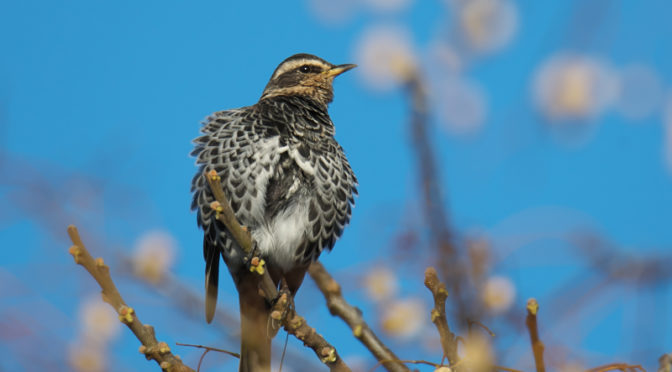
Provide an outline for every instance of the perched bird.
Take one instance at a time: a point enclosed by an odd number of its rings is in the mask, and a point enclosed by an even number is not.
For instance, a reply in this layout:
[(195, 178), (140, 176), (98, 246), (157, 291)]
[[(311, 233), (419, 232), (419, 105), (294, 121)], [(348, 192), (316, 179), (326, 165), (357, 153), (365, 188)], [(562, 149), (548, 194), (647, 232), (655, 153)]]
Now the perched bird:
[(223, 258), (239, 292), (241, 323), (241, 371), (270, 369), (270, 338), (267, 328), (270, 305), (260, 296), (244, 260), (245, 255), (222, 223), (217, 220), (210, 206), (214, 198), (204, 174), (214, 169), (220, 177), (224, 191), (238, 220), (249, 230), (276, 286), (284, 278), (292, 294), (298, 290), (309, 264), (318, 258), (325, 247), (330, 250), (350, 219), (357, 182), (343, 150), (334, 137), (334, 126), (328, 114), (328, 105), (333, 99), (333, 79), (356, 66), (351, 64), (335, 65), (311, 54), (297, 54), (286, 59), (275, 69), (258, 102), (251, 106), (217, 112), (206, 119), (192, 153), (199, 168), (192, 182), (193, 201), (191, 207), (197, 211), (198, 225), (204, 229), (203, 249), (205, 261), (206, 319), (211, 322), (216, 306), (220, 253)]

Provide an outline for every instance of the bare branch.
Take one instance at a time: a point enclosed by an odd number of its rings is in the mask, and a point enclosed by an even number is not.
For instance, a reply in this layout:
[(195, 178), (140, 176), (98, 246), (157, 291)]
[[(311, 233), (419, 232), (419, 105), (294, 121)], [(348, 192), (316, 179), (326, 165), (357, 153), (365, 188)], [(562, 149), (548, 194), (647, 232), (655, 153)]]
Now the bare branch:
[(528, 329), (535, 361), (536, 371), (539, 372), (545, 372), (545, 367), (543, 355), (544, 349), (544, 345), (540, 340), (538, 332), (537, 315), (539, 307), (537, 300), (533, 298), (528, 300), (526, 308), (527, 310), (526, 325)]
[(221, 180), (216, 171), (212, 170), (205, 175), (204, 175), (208, 181), (211, 190), (216, 200), (216, 204), (212, 203), (211, 207), (216, 213), (217, 217), (227, 228), (244, 252), (249, 253), (252, 251), (253, 245), (252, 239), (249, 231), (240, 224), (235, 215), (223, 191), (221, 184)]
[(141, 343), (140, 351), (149, 360), (155, 360), (162, 370), (170, 372), (194, 372), (191, 368), (183, 364), (179, 357), (172, 354), (166, 343), (157, 341), (153, 327), (149, 325), (143, 325), (133, 308), (127, 305), (118, 291), (109, 273), (109, 267), (105, 265), (102, 258), (94, 259), (84, 245), (75, 226), (70, 224), (67, 230), (73, 245), (69, 251), (73, 256), (76, 263), (84, 267), (100, 286), (103, 300), (112, 306), (119, 316), (120, 321), (130, 329)]
[(340, 286), (326, 270), (320, 262), (315, 262), (309, 267), (308, 272), (324, 296), (327, 302), (327, 306), (331, 314), (339, 317), (345, 321), (352, 330), (353, 334), (374, 356), (378, 361), (378, 365), (382, 364), (388, 371), (395, 372), (406, 372), (410, 371), (389, 348), (385, 346), (382, 342), (375, 334), (364, 320), (360, 310), (352, 306), (343, 298)]
[(406, 82), (406, 88), (410, 97), (411, 109), (410, 129), (413, 144), (417, 157), (417, 164), (419, 172), (420, 188), (422, 192), (424, 217), (432, 237), (432, 243), (437, 247), (438, 255), (439, 269), (443, 277), (454, 290), (460, 290), (462, 279), (461, 272), (457, 258), (457, 250), (454, 244), (448, 213), (444, 208), (446, 188), (441, 182), (433, 144), (428, 133), (428, 125), (429, 107), (427, 89), (420, 74), (416, 71), (411, 71)]
[(239, 359), (241, 354), (218, 348), (208, 346), (193, 344), (182, 343), (176, 342), (176, 345), (183, 346), (205, 349), (222, 353), (232, 356)]
[(263, 268), (264, 263), (254, 250), (255, 244), (246, 228), (241, 225), (235, 216), (225, 195), (222, 188), (220, 178), (215, 171), (211, 171), (204, 175), (208, 180), (211, 189), (216, 199), (212, 206), (219, 221), (223, 223), (242, 249), (251, 254), (250, 264), (260, 276), (259, 285), (264, 298), (270, 303), (275, 303), (274, 310), (272, 316), (276, 315), (275, 319), (281, 322), (285, 330), (303, 342), (305, 346), (311, 348), (321, 361), (333, 371), (343, 372), (351, 371), (338, 354), (335, 348), (329, 343), (311, 327), (307, 323), (305, 319), (296, 313), (292, 304), (291, 296), (285, 294), (280, 296), (267, 270)]
[(445, 308), (445, 304), (448, 294), (444, 284), (439, 280), (437, 272), (433, 267), (428, 267), (425, 272), (425, 278), (424, 283), (427, 288), (431, 291), (434, 298), (434, 307), (431, 312), (431, 319), (439, 332), (442, 349), (445, 357), (447, 357), (451, 366), (456, 365), (459, 361), (457, 350), (458, 344), (455, 335), (451, 332), (447, 322)]

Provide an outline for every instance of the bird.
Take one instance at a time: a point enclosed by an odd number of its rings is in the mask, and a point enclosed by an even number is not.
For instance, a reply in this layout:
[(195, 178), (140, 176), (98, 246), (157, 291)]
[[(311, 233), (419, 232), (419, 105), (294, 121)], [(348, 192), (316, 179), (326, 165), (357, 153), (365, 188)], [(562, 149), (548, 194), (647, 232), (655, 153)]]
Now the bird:
[(215, 313), (218, 288), (220, 255), (227, 266), (238, 292), (241, 322), (241, 350), (240, 371), (270, 371), (270, 354), (271, 336), (267, 328), (270, 306), (260, 295), (246, 262), (246, 256), (227, 229), (216, 217), (211, 205), (215, 199), (204, 174), (214, 170), (220, 178), (223, 190), (237, 219), (249, 231), (276, 287), (284, 281), (293, 297), (299, 288), (309, 265), (319, 257), (323, 250), (331, 250), (351, 218), (358, 182), (343, 149), (335, 138), (335, 128), (327, 110), (334, 97), (333, 78), (357, 66), (353, 64), (334, 65), (312, 54), (300, 53), (291, 56), (280, 63), (272, 74), (257, 103), (245, 107), (215, 112), (203, 121), (200, 136), (195, 139), (193, 153), (198, 169), (190, 185), (193, 196), (191, 207), (197, 213), (197, 224), (204, 231), (203, 252), (205, 263), (205, 310), (207, 323), (211, 322)]

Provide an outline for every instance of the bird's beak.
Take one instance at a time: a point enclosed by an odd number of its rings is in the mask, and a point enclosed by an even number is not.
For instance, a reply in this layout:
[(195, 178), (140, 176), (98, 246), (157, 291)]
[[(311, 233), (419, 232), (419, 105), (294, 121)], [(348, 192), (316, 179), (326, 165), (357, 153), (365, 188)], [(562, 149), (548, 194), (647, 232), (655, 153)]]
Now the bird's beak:
[(328, 77), (334, 77), (339, 75), (347, 71), (356, 67), (358, 66), (355, 64), (343, 64), (334, 67), (324, 72), (326, 73)]

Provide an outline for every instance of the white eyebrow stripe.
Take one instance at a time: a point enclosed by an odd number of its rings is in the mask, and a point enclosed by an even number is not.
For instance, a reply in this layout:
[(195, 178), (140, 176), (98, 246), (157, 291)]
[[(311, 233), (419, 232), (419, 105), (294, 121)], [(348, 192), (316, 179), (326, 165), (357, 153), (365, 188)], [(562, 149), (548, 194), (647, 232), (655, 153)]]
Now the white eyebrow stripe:
[(286, 72), (293, 70), (303, 65), (308, 65), (317, 66), (324, 69), (329, 68), (329, 66), (319, 61), (312, 59), (301, 59), (297, 60), (293, 60), (285, 63), (280, 66), (271, 79), (274, 79)]

